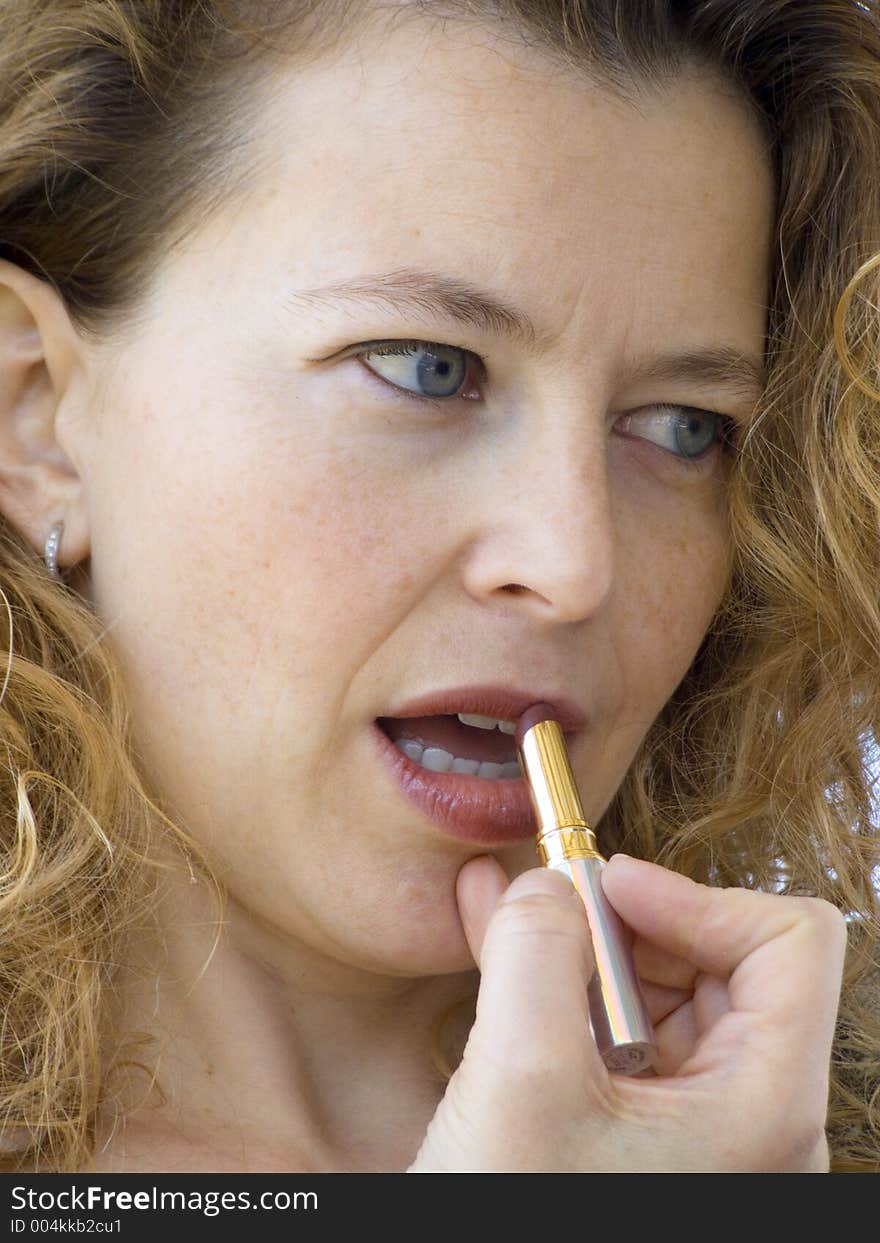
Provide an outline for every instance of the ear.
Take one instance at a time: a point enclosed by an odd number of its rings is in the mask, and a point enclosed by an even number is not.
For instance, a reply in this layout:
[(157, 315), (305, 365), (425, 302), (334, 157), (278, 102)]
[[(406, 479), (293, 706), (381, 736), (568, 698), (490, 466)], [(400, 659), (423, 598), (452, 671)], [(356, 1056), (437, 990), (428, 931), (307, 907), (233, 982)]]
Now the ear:
[(84, 345), (68, 314), (64, 301), (51, 284), (0, 258), (0, 512), (43, 557), (47, 537), (56, 521), (65, 522), (58, 555), (59, 568), (79, 562), (89, 553), (88, 525), (82, 482), (74, 462), (77, 456), (76, 428), (88, 408)]

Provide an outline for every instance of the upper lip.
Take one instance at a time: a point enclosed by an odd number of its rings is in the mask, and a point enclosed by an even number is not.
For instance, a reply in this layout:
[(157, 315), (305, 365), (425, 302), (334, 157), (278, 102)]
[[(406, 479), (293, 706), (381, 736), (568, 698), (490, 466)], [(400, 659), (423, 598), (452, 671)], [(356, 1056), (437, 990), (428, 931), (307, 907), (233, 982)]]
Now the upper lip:
[(553, 709), (563, 731), (571, 733), (582, 728), (586, 721), (586, 714), (577, 703), (564, 693), (544, 690), (523, 690), (519, 688), (493, 685), (473, 685), (432, 692), (409, 701), (384, 715), (395, 718), (404, 718), (463, 713), (481, 715), (498, 720), (517, 722), (525, 710), (537, 703), (544, 703)]

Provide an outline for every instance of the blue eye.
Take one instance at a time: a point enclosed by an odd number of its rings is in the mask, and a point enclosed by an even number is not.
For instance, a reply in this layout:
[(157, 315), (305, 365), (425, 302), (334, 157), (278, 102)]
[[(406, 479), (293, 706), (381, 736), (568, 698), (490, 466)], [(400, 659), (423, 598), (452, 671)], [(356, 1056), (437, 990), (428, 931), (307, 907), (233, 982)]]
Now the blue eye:
[(455, 397), (468, 375), (468, 352), (461, 348), (430, 342), (408, 341), (377, 342), (359, 354), (362, 359), (384, 359), (384, 369), (369, 367), (394, 386), (426, 399), (447, 399)]
[(618, 423), (618, 427), (629, 434), (650, 440), (685, 461), (695, 462), (706, 456), (716, 442), (729, 443), (733, 420), (716, 412), (674, 404), (664, 404), (626, 415)]

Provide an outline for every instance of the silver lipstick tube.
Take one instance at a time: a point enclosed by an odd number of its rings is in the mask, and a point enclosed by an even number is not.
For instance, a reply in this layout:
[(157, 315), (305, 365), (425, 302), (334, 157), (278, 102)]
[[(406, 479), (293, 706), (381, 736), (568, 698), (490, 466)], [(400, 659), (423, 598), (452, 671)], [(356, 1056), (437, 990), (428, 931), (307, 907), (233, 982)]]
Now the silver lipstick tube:
[(591, 1028), (600, 1054), (608, 1069), (622, 1074), (633, 1074), (651, 1066), (656, 1056), (653, 1029), (642, 998), (625, 927), (604, 894), (600, 875), (606, 863), (599, 856), (569, 859), (561, 858), (546, 865), (566, 874), (574, 885), (584, 905), (590, 929), (596, 969), (588, 987)]

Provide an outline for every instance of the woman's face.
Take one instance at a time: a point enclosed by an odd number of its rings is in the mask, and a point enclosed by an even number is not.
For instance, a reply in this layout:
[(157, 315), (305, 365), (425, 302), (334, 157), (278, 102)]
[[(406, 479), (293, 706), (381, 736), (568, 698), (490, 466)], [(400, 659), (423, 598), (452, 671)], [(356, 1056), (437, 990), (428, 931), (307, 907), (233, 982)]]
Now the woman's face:
[[(138, 744), (151, 786), (220, 859), (236, 910), (262, 931), (323, 960), (398, 976), (462, 970), (472, 965), (454, 902), (455, 877), (465, 859), (492, 849), (512, 875), (535, 863), (533, 844), (500, 815), (480, 821), (480, 776), (468, 777), (471, 820), (459, 823), (448, 797), (432, 812), (411, 800), (377, 742), (377, 718), (401, 718), (415, 701), (457, 688), (492, 685), (519, 700), (568, 698), (584, 715), (569, 747), (590, 820), (605, 810), (648, 728), (689, 667), (724, 591), (728, 568), (722, 423), (704, 410), (745, 422), (757, 395), (746, 361), (761, 361), (772, 216), (771, 178), (758, 127), (733, 89), (691, 75), (631, 106), (540, 58), (450, 24), (442, 34), (411, 26), (266, 85), (258, 172), (236, 205), (201, 223), (157, 267), (147, 314), (127, 336), (89, 349), (90, 403), (61, 429), (82, 476), (91, 532), (90, 595), (125, 666)], [(513, 306), (535, 331), (515, 336), (505, 316), (468, 316), (463, 297), (439, 308), (423, 277), (400, 275), (408, 268)], [(353, 347), (376, 341), (425, 342), (409, 354), (356, 356)], [(334, 296), (314, 291), (355, 282), (362, 290)]]

